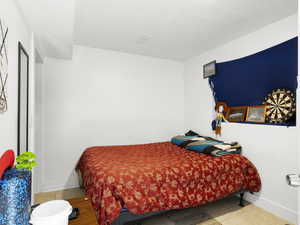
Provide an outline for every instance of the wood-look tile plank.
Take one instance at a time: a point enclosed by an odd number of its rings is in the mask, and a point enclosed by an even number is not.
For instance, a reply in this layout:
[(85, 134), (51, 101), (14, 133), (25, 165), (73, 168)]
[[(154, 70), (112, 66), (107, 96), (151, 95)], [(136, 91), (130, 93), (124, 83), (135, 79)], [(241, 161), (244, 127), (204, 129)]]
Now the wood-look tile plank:
[(81, 198), (76, 198), (68, 200), (74, 209), (75, 208), (79, 208), (80, 212), (80, 216), (76, 219), (69, 222), (69, 225), (96, 225), (98, 224), (96, 219), (95, 212), (93, 209), (91, 204), (88, 198), (84, 197), (79, 197)]

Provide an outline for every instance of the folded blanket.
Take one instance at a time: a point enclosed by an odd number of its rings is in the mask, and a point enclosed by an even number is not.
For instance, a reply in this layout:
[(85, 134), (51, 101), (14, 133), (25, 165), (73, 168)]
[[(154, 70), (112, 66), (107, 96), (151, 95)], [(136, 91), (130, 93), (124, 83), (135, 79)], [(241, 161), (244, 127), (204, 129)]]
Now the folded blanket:
[(241, 154), (242, 147), (237, 143), (239, 142), (226, 143), (222, 141), (214, 139), (215, 138), (201, 136), (195, 133), (193, 134), (196, 136), (187, 136), (179, 135), (172, 138), (171, 142), (174, 144), (187, 149), (188, 150), (194, 151), (217, 157), (229, 154)]
[(235, 143), (230, 145), (229, 144), (230, 148), (227, 147), (229, 145), (224, 143), (225, 147), (226, 145), (226, 149), (222, 149), (219, 145), (213, 145), (206, 148), (203, 152), (205, 154), (218, 157), (219, 156), (221, 156), (231, 154), (241, 154), (242, 147), (237, 143)]
[(179, 146), (184, 148), (187, 145), (193, 142), (198, 141), (205, 141), (206, 139), (202, 137), (194, 136), (187, 136), (179, 135), (177, 136), (176, 136), (171, 139), (171, 143), (172, 143)]

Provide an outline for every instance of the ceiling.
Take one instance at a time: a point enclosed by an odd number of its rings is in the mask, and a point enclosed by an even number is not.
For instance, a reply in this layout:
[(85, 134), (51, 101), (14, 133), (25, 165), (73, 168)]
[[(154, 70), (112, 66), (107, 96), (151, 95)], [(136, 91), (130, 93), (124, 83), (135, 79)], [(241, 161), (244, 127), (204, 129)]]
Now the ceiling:
[(43, 50), (42, 55), (61, 58), (71, 58), (73, 44), (138, 54), (168, 59), (183, 60), (200, 54), (210, 49), (256, 30), (264, 26), (296, 13), (298, 9), (297, 0), (165, 0), (38, 0), (17, 0), (27, 20), (37, 35), (39, 44)]
[(75, 0), (16, 0), (17, 3), (29, 25), (35, 34), (39, 52), (43, 56), (59, 58), (71, 58), (72, 54), (72, 50), (74, 41), (74, 30), (75, 8)]

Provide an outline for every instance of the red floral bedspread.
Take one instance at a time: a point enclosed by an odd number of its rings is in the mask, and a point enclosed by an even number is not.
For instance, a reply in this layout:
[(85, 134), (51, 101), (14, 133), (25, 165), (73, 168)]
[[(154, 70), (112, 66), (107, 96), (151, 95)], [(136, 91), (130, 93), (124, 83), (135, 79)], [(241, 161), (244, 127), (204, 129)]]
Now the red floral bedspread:
[(217, 200), (242, 189), (246, 189), (257, 193), (261, 187), (261, 182), (256, 169), (251, 162), (244, 157), (239, 155), (228, 155), (220, 157), (213, 157), (183, 149), (168, 142), (158, 143), (140, 145), (122, 146), (105, 146), (88, 148), (83, 154), (79, 162), (78, 167), (82, 173), (85, 188), (87, 193), (91, 198), (92, 204), (96, 211), (99, 225), (104, 225), (111, 224), (113, 220), (119, 216), (121, 208), (126, 208), (133, 213), (138, 214), (149, 212), (192, 207)]

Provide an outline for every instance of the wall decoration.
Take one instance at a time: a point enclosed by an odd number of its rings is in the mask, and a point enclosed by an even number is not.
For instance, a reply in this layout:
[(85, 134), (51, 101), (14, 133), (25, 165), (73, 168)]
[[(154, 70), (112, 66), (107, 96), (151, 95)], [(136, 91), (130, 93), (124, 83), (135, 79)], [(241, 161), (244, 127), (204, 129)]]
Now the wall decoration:
[(266, 108), (265, 106), (249, 106), (247, 112), (246, 121), (248, 122), (263, 123), (265, 122)]
[(203, 68), (203, 77), (204, 79), (212, 76), (216, 75), (216, 61), (213, 61), (209, 63), (204, 65)]
[(3, 113), (7, 111), (7, 92), (6, 87), (8, 76), (8, 57), (7, 46), (8, 28), (5, 24), (3, 20), (0, 18), (0, 113)]
[(267, 122), (272, 123), (280, 123), (288, 121), (288, 120), (294, 116), (295, 116), (296, 108), (296, 104), (295, 93), (293, 93), (293, 91), (285, 89), (276, 89), (266, 96), (264, 101), (263, 104), (266, 105), (266, 118)]
[[(216, 102), (220, 101), (225, 102), (230, 106), (250, 106), (261, 105), (267, 95), (278, 88), (283, 88), (291, 91), (295, 93), (298, 85), (297, 77), (298, 73), (298, 37), (296, 37), (280, 44), (251, 55), (230, 61), (222, 62), (216, 64), (217, 76), (213, 76), (209, 77), (209, 84), (212, 89), (214, 98)], [(295, 126), (296, 124), (296, 114), (294, 114), (290, 119), (275, 123), (274, 120), (268, 120), (268, 115), (266, 122), (276, 125)]]
[(245, 106), (239, 106), (237, 107), (230, 107), (229, 109), (226, 117), (229, 122), (241, 122), (245, 120), (245, 118), (247, 111), (247, 107)]
[(18, 82), (18, 155), (28, 151), (28, 113), (29, 107), (28, 109), (29, 93), (29, 56), (26, 51), (25, 49), (19, 41), (18, 64), (18, 77), (19, 75)]

